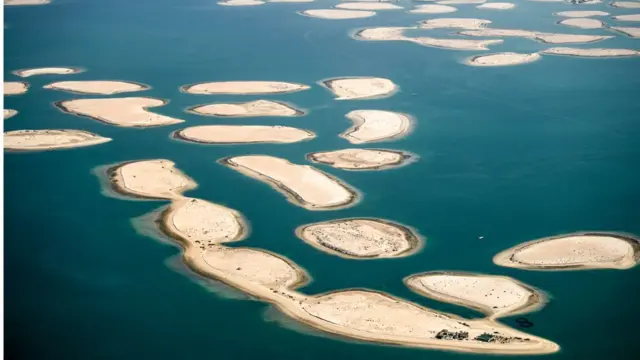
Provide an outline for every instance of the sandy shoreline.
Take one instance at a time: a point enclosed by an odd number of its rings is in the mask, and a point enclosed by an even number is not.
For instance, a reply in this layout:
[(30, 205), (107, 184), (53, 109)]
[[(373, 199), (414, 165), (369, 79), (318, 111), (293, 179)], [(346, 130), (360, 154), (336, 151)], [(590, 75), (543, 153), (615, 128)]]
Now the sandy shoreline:
[(403, 113), (379, 110), (355, 110), (346, 114), (345, 117), (352, 121), (353, 125), (339, 136), (354, 144), (370, 143), (375, 142), (388, 141), (408, 135), (411, 131), (413, 126), (414, 120), (410, 115)]
[(610, 27), (610, 29), (627, 36), (633, 38), (640, 38), (640, 27)]
[(281, 94), (296, 92), (311, 89), (308, 85), (287, 82), (265, 81), (227, 81), (223, 82), (212, 82), (191, 84), (182, 86), (179, 91), (191, 94), (216, 94), (243, 95), (247, 94), (258, 95)]
[(172, 134), (173, 138), (189, 142), (194, 142), (204, 144), (250, 144), (265, 143), (284, 144), (310, 140), (316, 137), (315, 133), (307, 130), (284, 126), (237, 125), (203, 125), (199, 126), (190, 127), (177, 131)]
[(3, 109), (4, 119), (5, 120), (10, 118), (18, 114), (18, 111), (13, 109)]
[(112, 95), (122, 93), (143, 91), (151, 88), (147, 85), (129, 81), (116, 81), (108, 80), (106, 81), (65, 81), (52, 83), (44, 86), (45, 89), (50, 89), (63, 91), (76, 94)]
[(40, 130), (20, 130), (4, 132), (4, 146), (5, 150), (18, 151), (36, 151), (66, 149), (96, 145), (108, 142), (112, 140), (87, 131), (71, 129), (44, 129)]
[(391, 96), (400, 89), (398, 86), (390, 80), (385, 78), (371, 77), (366, 77), (351, 77), (333, 78), (325, 80), (319, 82), (322, 86), (330, 90), (336, 96), (336, 100), (377, 99)]
[(187, 109), (187, 112), (205, 116), (228, 117), (249, 117), (272, 116), (292, 117), (306, 115), (305, 111), (297, 108), (293, 105), (282, 101), (260, 100), (237, 103), (222, 103), (199, 105)]
[(383, 170), (393, 168), (407, 164), (418, 156), (402, 151), (382, 149), (355, 149), (346, 149), (324, 152), (315, 152), (307, 154), (306, 158), (312, 162), (324, 164), (337, 168), (345, 170), (363, 171), (372, 170)]
[(42, 68), (33, 68), (16, 70), (11, 73), (21, 77), (27, 77), (39, 75), (67, 75), (80, 73), (84, 71), (84, 69), (75, 67), (46, 67)]
[(29, 84), (25, 82), (4, 82), (4, 94), (5, 96), (16, 95), (21, 95), (27, 92), (29, 87)]

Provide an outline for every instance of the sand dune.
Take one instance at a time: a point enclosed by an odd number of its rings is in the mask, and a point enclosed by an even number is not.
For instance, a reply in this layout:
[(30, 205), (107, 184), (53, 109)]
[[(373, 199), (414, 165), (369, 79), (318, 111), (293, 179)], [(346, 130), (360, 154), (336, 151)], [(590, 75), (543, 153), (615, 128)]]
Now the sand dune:
[(348, 19), (365, 18), (373, 16), (377, 14), (373, 11), (350, 10), (328, 9), (315, 9), (311, 10), (306, 10), (299, 13), (305, 16), (324, 19), (332, 19), (339, 20)]
[(236, 94), (240, 95), (249, 94), (257, 95), (272, 94), (283, 94), (306, 90), (310, 88), (309, 86), (302, 84), (284, 82), (268, 81), (228, 81), (224, 82), (212, 82), (187, 85), (181, 87), (181, 91), (192, 94), (227, 94), (231, 95)]
[(336, 100), (343, 100), (366, 99), (378, 98), (392, 95), (399, 87), (389, 79), (373, 77), (350, 77), (348, 78), (339, 78), (329, 79), (321, 82), (322, 85), (332, 91), (337, 96)]
[(20, 95), (26, 93), (28, 90), (29, 85), (27, 83), (23, 82), (4, 82), (4, 95)]
[(286, 103), (276, 101), (260, 100), (241, 103), (224, 103), (204, 105), (194, 107), (188, 110), (196, 114), (223, 117), (243, 117), (266, 116), (282, 116), (287, 117), (304, 115), (304, 112)]
[(384, 141), (399, 137), (404, 136), (410, 132), (413, 122), (410, 116), (402, 113), (378, 110), (355, 110), (348, 113), (346, 117), (353, 121), (353, 126), (339, 136), (355, 144)]
[(285, 126), (234, 125), (205, 125), (185, 128), (174, 133), (174, 137), (182, 140), (210, 144), (232, 144), (255, 143), (291, 143), (313, 139), (315, 135), (313, 132)]
[(81, 94), (92, 94), (109, 95), (128, 92), (135, 92), (149, 89), (149, 86), (133, 82), (119, 81), (65, 81), (61, 82), (57, 82), (44, 86), (44, 88), (64, 91)]
[(314, 162), (326, 164), (336, 168), (348, 170), (380, 170), (395, 167), (401, 165), (411, 158), (412, 156), (406, 153), (399, 151), (372, 149), (355, 149), (347, 149), (325, 152), (316, 152), (308, 154), (307, 158)]
[(122, 163), (112, 167), (107, 170), (113, 190), (121, 194), (146, 199), (182, 199), (182, 193), (197, 187), (197, 184), (190, 178), (175, 167), (173, 162), (165, 159), (156, 159), (152, 160), (142, 160)]
[(55, 150), (59, 149), (91, 146), (111, 141), (112, 139), (103, 137), (86, 131), (70, 129), (44, 129), (42, 130), (21, 130), (5, 132), (4, 137), (4, 147), (6, 150), (29, 151)]

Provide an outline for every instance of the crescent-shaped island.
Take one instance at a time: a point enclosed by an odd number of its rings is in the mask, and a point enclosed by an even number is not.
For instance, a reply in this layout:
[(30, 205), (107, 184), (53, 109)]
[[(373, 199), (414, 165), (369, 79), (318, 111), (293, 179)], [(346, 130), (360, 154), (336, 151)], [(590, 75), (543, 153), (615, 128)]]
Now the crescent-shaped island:
[(379, 110), (354, 110), (345, 115), (350, 120), (353, 122), (353, 126), (339, 136), (354, 144), (358, 144), (385, 141), (405, 136), (411, 131), (414, 121), (411, 116), (403, 113)]

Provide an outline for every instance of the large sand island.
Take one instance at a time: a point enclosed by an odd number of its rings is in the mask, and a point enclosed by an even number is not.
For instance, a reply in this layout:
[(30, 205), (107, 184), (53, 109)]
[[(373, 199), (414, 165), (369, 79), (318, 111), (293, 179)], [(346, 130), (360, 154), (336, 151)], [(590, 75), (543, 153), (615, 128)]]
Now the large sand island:
[(491, 3), (485, 3), (477, 6), (477, 8), (481, 9), (500, 10), (507, 10), (515, 8), (516, 5), (512, 3), (504, 2), (493, 2)]
[(615, 1), (609, 4), (613, 7), (629, 9), (640, 9), (640, 2), (632, 1)]
[(384, 141), (389, 140), (407, 135), (411, 131), (413, 120), (409, 115), (401, 113), (379, 110), (354, 110), (345, 115), (353, 122), (353, 126), (339, 136), (346, 139), (352, 143), (357, 144)]
[(501, 252), (494, 257), (494, 263), (501, 266), (533, 270), (569, 270), (592, 269), (627, 269), (636, 265), (640, 256), (640, 244), (637, 238), (628, 235), (600, 232), (584, 232), (555, 236), (526, 242)]
[(38, 68), (24, 69), (13, 71), (14, 74), (21, 77), (28, 77), (38, 75), (64, 75), (80, 73), (84, 70), (79, 68), (59, 67), (46, 67), (44, 68)]
[(212, 82), (186, 85), (181, 87), (181, 91), (191, 94), (220, 94), (239, 95), (250, 94), (254, 95), (279, 94), (289, 93), (306, 90), (311, 87), (303, 84), (271, 81), (227, 81), (225, 82)]
[(18, 113), (18, 111), (13, 109), (3, 109), (4, 119), (8, 119), (14, 116)]
[(226, 1), (221, 1), (217, 3), (217, 4), (225, 6), (254, 6), (266, 4), (265, 3), (264, 1), (252, 0), (224, 0)]
[(537, 53), (526, 54), (509, 52), (502, 53), (490, 54), (473, 57), (467, 60), (466, 64), (474, 66), (490, 67), (495, 66), (505, 66), (518, 65), (533, 62), (538, 60), (542, 57)]
[(48, 4), (52, 1), (50, 0), (4, 0), (4, 5), (7, 6), (12, 6), (31, 5), (43, 5)]
[(370, 259), (406, 256), (414, 253), (421, 248), (422, 240), (420, 236), (412, 230), (406, 227), (386, 220), (358, 218), (343, 219), (305, 225), (296, 229), (296, 234), (299, 238), (322, 251), (330, 254), (352, 259)]
[(432, 29), (447, 28), (470, 29), (481, 29), (492, 23), (490, 20), (483, 19), (469, 18), (436, 18), (423, 21), (420, 25), (420, 29)]
[(335, 78), (322, 81), (321, 84), (322, 85), (330, 90), (337, 96), (337, 100), (371, 99), (389, 96), (398, 90), (398, 86), (388, 79), (375, 77), (347, 77), (343, 78)]
[(554, 47), (542, 51), (541, 54), (561, 55), (581, 57), (617, 57), (636, 56), (640, 55), (640, 51), (628, 49), (600, 48), (580, 48), (558, 47)]
[(305, 112), (296, 108), (293, 106), (283, 102), (266, 100), (257, 100), (255, 101), (240, 103), (225, 103), (204, 105), (198, 106), (188, 109), (188, 111), (201, 115), (215, 116), (220, 117), (245, 117), (268, 116), (281, 116), (285, 117), (300, 116), (305, 114)]
[(546, 302), (545, 294), (510, 277), (459, 272), (428, 272), (409, 276), (404, 279), (405, 284), (411, 289), (417, 293), (436, 300), (452, 303), (475, 309), (484, 313), (493, 319), (506, 316), (525, 313), (541, 308)]
[(182, 199), (182, 193), (197, 187), (197, 184), (190, 178), (175, 167), (173, 162), (165, 159), (156, 159), (152, 160), (146, 160), (127, 162), (113, 166), (107, 169), (107, 174), (111, 182), (112, 189), (120, 194), (137, 198), (148, 199), (160, 199), (165, 200), (178, 199)]
[(610, 14), (608, 12), (600, 11), (591, 11), (585, 10), (587, 11), (564, 11), (556, 13), (555, 15), (564, 17), (577, 18), (582, 18), (598, 16), (606, 16)]
[(21, 95), (27, 92), (29, 86), (27, 83), (23, 82), (4, 82), (4, 95)]
[(640, 14), (630, 14), (626, 15), (621, 15), (613, 16), (612, 18), (619, 21), (623, 21), (640, 22)]
[(618, 32), (628, 36), (632, 38), (640, 38), (640, 27), (611, 27), (609, 28)]
[(236, 125), (205, 125), (185, 128), (174, 133), (174, 137), (182, 140), (207, 144), (232, 144), (255, 143), (291, 143), (313, 139), (315, 135), (313, 132), (285, 126)]
[(142, 84), (133, 82), (121, 81), (64, 81), (62, 82), (57, 82), (44, 86), (44, 88), (58, 90), (80, 94), (87, 94), (110, 95), (128, 92), (135, 92), (149, 89), (149, 86)]
[(381, 2), (345, 2), (347, 3), (342, 3), (335, 6), (335, 8), (339, 9), (356, 10), (369, 10), (373, 11), (378, 10), (394, 10), (403, 9), (403, 7), (389, 3)]
[(488, 0), (442, 0), (440, 1), (436, 1), (437, 4), (452, 5), (456, 5), (475, 4), (482, 4), (486, 2)]
[(310, 210), (329, 210), (343, 208), (353, 204), (359, 199), (359, 195), (353, 188), (339, 180), (311, 166), (294, 164), (284, 159), (263, 155), (249, 155), (221, 159), (221, 163), (248, 176), (252, 177), (267, 183), (287, 197), (290, 202)]
[(46, 129), (42, 130), (21, 130), (5, 132), (4, 137), (4, 147), (6, 150), (25, 151), (33, 151), (52, 150), (90, 146), (100, 144), (111, 141), (112, 139), (103, 137), (86, 131), (70, 129)]
[(520, 37), (534, 40), (545, 43), (554, 44), (585, 43), (590, 43), (610, 39), (614, 36), (598, 35), (574, 34), (548, 33), (517, 29), (507, 29), (485, 28), (484, 29), (468, 30), (460, 31), (459, 34), (469, 36), (482, 37), (491, 36), (514, 37)]
[(443, 5), (439, 5), (427, 4), (425, 5), (416, 5), (413, 9), (409, 11), (410, 13), (423, 14), (430, 14), (449, 13), (457, 11), (457, 8), (451, 6)]
[(571, 18), (559, 21), (559, 24), (567, 26), (572, 27), (583, 29), (594, 29), (601, 28), (604, 26), (603, 22), (597, 19), (583, 18)]
[(165, 105), (166, 101), (154, 98), (138, 97), (131, 97), (127, 98), (80, 99), (57, 102), (56, 106), (63, 111), (76, 115), (88, 117), (99, 121), (118, 126), (125, 127), (147, 127), (160, 126), (180, 123), (184, 121), (179, 119), (153, 113), (147, 110), (147, 108)]
[(377, 13), (373, 11), (351, 10), (329, 9), (313, 9), (299, 12), (299, 14), (310, 17), (325, 19), (331, 19), (338, 20), (351, 19), (372, 17)]
[(316, 152), (308, 154), (307, 158), (314, 162), (326, 164), (336, 168), (348, 170), (381, 170), (396, 167), (402, 165), (411, 159), (413, 155), (400, 151), (376, 149), (360, 149), (355, 148), (324, 152)]
[(488, 46), (503, 43), (503, 39), (478, 40), (458, 39), (423, 37), (418, 37), (416, 38), (406, 38), (406, 40), (411, 41), (420, 45), (453, 50), (466, 50), (473, 51), (488, 50)]

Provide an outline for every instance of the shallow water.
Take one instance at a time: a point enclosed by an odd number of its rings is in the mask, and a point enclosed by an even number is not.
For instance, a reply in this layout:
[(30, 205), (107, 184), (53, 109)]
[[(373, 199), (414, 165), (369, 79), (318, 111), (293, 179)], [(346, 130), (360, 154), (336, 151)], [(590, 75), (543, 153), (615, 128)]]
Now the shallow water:
[[(463, 59), (483, 52), (448, 51), (399, 42), (362, 42), (347, 36), (353, 29), (369, 26), (401, 26), (432, 17), (476, 17), (494, 20), (493, 26), (573, 33), (610, 34), (605, 30), (579, 30), (557, 25), (551, 13), (575, 8), (629, 15), (635, 11), (598, 5), (573, 6), (560, 3), (518, 2), (517, 9), (504, 11), (478, 10), (472, 5), (459, 5), (457, 13), (434, 15), (381, 11), (373, 18), (338, 21), (314, 19), (298, 15), (295, 11), (327, 7), (336, 2), (223, 7), (210, 0), (173, 1), (169, 0), (55, 0), (50, 6), (5, 7), (5, 79), (18, 80), (11, 70), (47, 66), (81, 66), (88, 71), (72, 76), (36, 76), (25, 79), (32, 86), (26, 95), (5, 98), (5, 108), (17, 109), (20, 114), (4, 122), (5, 129), (76, 128), (95, 132), (115, 140), (99, 146), (64, 151), (31, 153), (5, 153), (5, 202), (6, 344), (8, 357), (19, 359), (281, 359), (370, 358), (435, 359), (484, 358), (488, 356), (400, 348), (344, 341), (331, 336), (312, 336), (312, 331), (280, 318), (262, 302), (238, 300), (238, 295), (214, 283), (191, 278), (174, 260), (180, 249), (144, 236), (131, 221), (166, 204), (160, 201), (127, 201), (103, 196), (94, 167), (135, 159), (168, 158), (200, 184), (187, 194), (240, 210), (251, 222), (251, 237), (237, 245), (265, 248), (288, 257), (306, 269), (315, 279), (301, 291), (308, 294), (353, 287), (376, 289), (461, 316), (480, 317), (475, 311), (422, 298), (405, 288), (401, 278), (417, 272), (447, 269), (509, 275), (550, 293), (551, 301), (542, 311), (525, 316), (536, 325), (527, 331), (559, 343), (563, 350), (548, 359), (634, 359), (639, 267), (628, 271), (534, 272), (496, 267), (491, 260), (498, 251), (530, 239), (579, 230), (611, 230), (640, 234), (640, 180), (639, 113), (640, 58), (589, 59), (549, 56), (529, 65), (497, 68), (477, 68), (461, 65)], [(354, 207), (338, 211), (314, 212), (295, 206), (270, 187), (216, 163), (221, 157), (263, 153), (306, 164), (305, 153), (345, 148), (352, 145), (336, 136), (351, 125), (343, 115), (354, 109), (383, 109), (411, 113), (418, 121), (409, 137), (360, 147), (401, 149), (420, 155), (419, 161), (408, 166), (380, 172), (349, 172), (318, 165), (363, 192), (363, 201)], [(149, 84), (153, 89), (131, 95), (170, 99), (170, 103), (153, 111), (185, 119), (186, 123), (150, 129), (120, 128), (59, 112), (52, 103), (81, 96), (41, 88), (49, 82), (75, 79), (121, 79)], [(385, 218), (414, 227), (428, 239), (421, 253), (402, 259), (355, 261), (324, 254), (294, 237), (295, 227), (312, 222), (355, 216)], [(311, 141), (288, 145), (206, 146), (173, 141), (169, 136), (173, 130), (199, 124), (280, 124), (313, 130), (319, 136)], [(259, 97), (287, 101), (311, 111), (306, 117), (218, 119), (187, 113), (183, 109), (204, 103), (253, 100)], [(179, 93), (179, 85), (216, 80), (271, 80), (301, 82), (314, 86), (309, 91), (275, 96), (207, 96)], [(339, 76), (377, 76), (392, 79), (402, 90), (390, 98), (367, 101), (338, 101), (316, 81)], [(508, 38), (490, 51), (532, 52), (548, 47), (532, 40)], [(621, 36), (584, 47), (638, 47), (637, 41)], [(517, 327), (514, 318), (503, 321)]]

